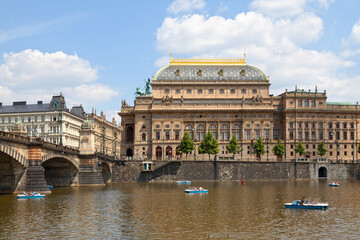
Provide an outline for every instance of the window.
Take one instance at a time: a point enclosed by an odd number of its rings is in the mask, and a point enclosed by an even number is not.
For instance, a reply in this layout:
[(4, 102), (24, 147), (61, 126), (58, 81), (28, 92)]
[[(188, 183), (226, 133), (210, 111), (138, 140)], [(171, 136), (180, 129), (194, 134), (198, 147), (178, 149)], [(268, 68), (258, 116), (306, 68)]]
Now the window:
[(187, 94), (191, 94), (192, 90), (191, 92), (191, 89), (187, 89), (186, 92)]
[(218, 72), (219, 77), (220, 76), (224, 76), (224, 72), (221, 68)]
[(208, 92), (209, 90), (209, 94), (213, 94), (214, 93), (214, 89), (209, 89)]
[(260, 131), (255, 131), (255, 138), (258, 139), (260, 138)]
[(333, 147), (332, 143), (331, 145), (330, 143), (329, 148), (332, 149)]
[(198, 89), (197, 92), (198, 94), (202, 94), (203, 92), (203, 90), (202, 89)]
[(343, 128), (347, 128), (347, 123), (343, 123)]
[(279, 137), (279, 128), (275, 125), (273, 129), (273, 135), (274, 139), (278, 139)]
[(311, 138), (312, 140), (316, 140), (316, 133), (317, 132), (313, 131), (311, 133)]
[(305, 107), (309, 107), (309, 100), (308, 99), (304, 99), (304, 105)]
[(351, 140), (354, 140), (354, 132), (350, 132), (350, 136)]
[(180, 127), (177, 123), (177, 125), (175, 125), (175, 128), (179, 128)]
[(316, 106), (315, 103), (315, 99), (311, 99), (311, 107), (315, 107)]
[(293, 140), (294, 138), (293, 130), (292, 132), (291, 130), (289, 134), (290, 140)]
[(319, 140), (324, 140), (324, 134), (321, 130), (321, 132), (319, 132)]
[(11, 123), (11, 117), (8, 117), (8, 123)]
[(330, 139), (328, 140), (333, 140), (333, 132), (329, 132), (328, 138)]
[(175, 140), (179, 140), (180, 138), (180, 132), (179, 131), (175, 131)]
[(298, 124), (299, 129), (300, 128), (302, 128), (302, 123), (300, 121)]
[(176, 69), (174, 73), (176, 76), (180, 76), (180, 70), (178, 69)]
[(294, 123), (292, 122), (289, 123), (289, 128), (294, 128)]
[(146, 133), (142, 133), (142, 141), (146, 141)]
[(197, 76), (202, 76), (202, 70), (200, 68), (197, 72)]
[(219, 90), (220, 94), (224, 94), (225, 90), (224, 92), (224, 89), (221, 89)]
[(347, 140), (347, 132), (343, 132), (343, 140)]
[(156, 125), (156, 128), (160, 128), (160, 125)]
[(309, 132), (307, 131), (305, 131), (305, 140), (309, 140)]
[(258, 93), (257, 92), (257, 89), (253, 89), (252, 92), (254, 94)]
[(250, 140), (251, 138), (251, 130), (246, 130), (246, 140)]
[(298, 107), (302, 107), (302, 100), (300, 99), (298, 99)]
[(170, 125), (166, 125), (165, 128), (170, 128)]
[(241, 77), (242, 76), (245, 76), (246, 74), (245, 70), (243, 68), (240, 72)]
[(269, 140), (269, 130), (265, 130), (265, 140)]
[(147, 127), (144, 125), (142, 125), (142, 129), (145, 129)]
[(230, 92), (230, 94), (235, 94), (235, 89), (231, 89)]
[(156, 140), (160, 140), (160, 132), (156, 132), (155, 135), (156, 133)]
[(336, 140), (340, 140), (340, 132), (336, 132)]
[(164, 92), (165, 94), (169, 94), (170, 90), (169, 89), (165, 89)]
[(307, 123), (305, 123), (305, 128), (309, 128), (309, 124)]
[(35, 122), (39, 121), (38, 120), (38, 116), (35, 116)]
[(241, 91), (244, 95), (246, 93), (246, 89), (242, 89)]
[(171, 132), (167, 131), (165, 133), (165, 139), (168, 140), (170, 139), (170, 133)]
[(331, 123), (329, 123), (329, 128), (333, 128), (333, 124)]
[(321, 121), (319, 124), (319, 128), (322, 129), (323, 127), (323, 123)]
[(354, 128), (354, 123), (350, 123), (350, 128), (354, 129), (352, 128)]
[(302, 131), (299, 131), (298, 134), (298, 140), (302, 140)]
[(336, 127), (337, 129), (340, 128), (340, 124), (338, 123), (336, 123)]
[(180, 90), (178, 89), (176, 89), (175, 92), (176, 94), (180, 94)]
[(5, 123), (5, 119), (6, 118), (2, 117), (2, 123)]
[(45, 120), (45, 116), (41, 116), (41, 121), (44, 122)]

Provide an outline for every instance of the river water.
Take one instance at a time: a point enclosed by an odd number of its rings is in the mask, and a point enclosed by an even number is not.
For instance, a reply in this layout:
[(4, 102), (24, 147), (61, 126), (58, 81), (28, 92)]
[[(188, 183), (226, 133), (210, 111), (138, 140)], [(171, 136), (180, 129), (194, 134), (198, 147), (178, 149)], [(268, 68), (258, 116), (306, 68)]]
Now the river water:
[[(135, 183), (109, 184), (102, 187), (56, 188), (44, 199), (18, 200), (15, 194), (0, 195), (0, 239), (228, 239), (360, 239), (360, 180), (348, 180), (340, 181), (340, 187), (328, 187), (328, 181), (260, 181), (246, 182), (244, 186), (239, 182), (192, 182), (193, 186), (202, 186), (210, 191), (206, 194), (184, 194), (186, 186), (173, 183)], [(304, 197), (320, 197), (322, 202), (329, 202), (329, 210), (300, 210), (284, 209), (283, 203)]]

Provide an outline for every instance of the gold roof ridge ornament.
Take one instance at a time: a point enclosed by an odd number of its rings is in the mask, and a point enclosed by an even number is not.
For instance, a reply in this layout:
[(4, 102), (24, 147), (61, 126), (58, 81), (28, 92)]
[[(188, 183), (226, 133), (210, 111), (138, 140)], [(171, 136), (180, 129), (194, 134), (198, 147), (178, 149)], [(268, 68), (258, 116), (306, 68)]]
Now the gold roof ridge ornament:
[(172, 57), (172, 53), (170, 53), (170, 65), (234, 65), (241, 66), (246, 65), (246, 61), (245, 60), (246, 55), (244, 52), (244, 57), (242, 58), (192, 58), (174, 58)]

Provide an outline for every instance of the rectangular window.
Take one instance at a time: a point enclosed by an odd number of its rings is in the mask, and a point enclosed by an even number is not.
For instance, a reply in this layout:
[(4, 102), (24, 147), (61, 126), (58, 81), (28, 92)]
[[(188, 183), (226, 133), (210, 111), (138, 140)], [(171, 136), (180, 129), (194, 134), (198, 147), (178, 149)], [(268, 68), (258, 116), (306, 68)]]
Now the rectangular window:
[(309, 132), (307, 131), (305, 131), (305, 140), (309, 140)]
[(347, 123), (343, 123), (343, 128), (347, 128)]
[(329, 128), (333, 128), (333, 124), (331, 123), (329, 123)]
[(199, 141), (200, 139), (200, 132), (197, 132), (196, 135), (196, 140)]
[(11, 123), (11, 117), (8, 117), (8, 123)]
[(260, 131), (255, 131), (255, 138), (258, 139), (260, 138)]
[(302, 100), (300, 99), (298, 99), (298, 107), (302, 107)]
[(302, 128), (302, 123), (298, 123), (298, 127), (301, 128)]
[(225, 140), (229, 140), (229, 132), (225, 132)]
[(164, 90), (165, 94), (169, 94), (170, 90), (168, 89), (166, 89)]
[(336, 132), (336, 140), (340, 140), (340, 132)]
[(235, 89), (231, 89), (230, 92), (230, 94), (235, 94)]
[(319, 132), (319, 140), (324, 140), (324, 134), (321, 130), (321, 132)]
[(203, 92), (203, 90), (202, 89), (198, 89), (197, 93), (198, 91), (198, 94), (202, 94)]
[(168, 140), (170, 139), (170, 133), (171, 132), (167, 131), (165, 133), (165, 139)]
[(41, 133), (45, 133), (45, 127), (43, 126), (41, 126)]
[(246, 140), (250, 140), (251, 138), (251, 131), (250, 130), (246, 130)]
[(304, 107), (309, 107), (309, 100), (308, 99), (304, 99)]
[(291, 130), (289, 134), (290, 140), (293, 140), (294, 138), (293, 130), (292, 132)]
[(293, 128), (294, 126), (293, 122), (290, 122), (289, 124), (289, 128)]
[(41, 116), (41, 121), (44, 122), (45, 120), (45, 116)]
[(347, 140), (347, 132), (343, 132), (343, 140)]
[(354, 132), (350, 132), (351, 141), (352, 140), (354, 140)]
[(180, 94), (180, 90), (178, 89), (176, 89), (175, 92), (176, 94)]
[(265, 140), (269, 140), (269, 130), (265, 130)]
[(315, 107), (316, 106), (315, 103), (315, 99), (311, 99), (311, 107)]
[(38, 120), (38, 116), (35, 116), (35, 120), (33, 121), (37, 122)]
[(331, 145), (330, 143), (329, 148), (332, 149), (333, 147), (332, 143)]
[(333, 152), (330, 152), (330, 156), (334, 155), (333, 154)]
[(328, 140), (333, 140), (333, 132), (329, 132), (328, 138), (330, 139)]
[(235, 132), (237, 140), (240, 140), (240, 132), (236, 132), (236, 134)]
[(191, 94), (192, 90), (191, 92), (191, 89), (187, 89), (186, 92), (187, 94)]
[(309, 124), (307, 123), (305, 123), (305, 128), (309, 128)]
[(311, 139), (314, 140), (316, 140), (316, 132), (314, 131), (312, 131), (311, 135)]
[(5, 123), (5, 119), (6, 118), (2, 117), (2, 123)]
[(339, 129), (340, 128), (340, 124), (338, 123), (336, 123), (336, 128)]
[(246, 93), (246, 89), (242, 89), (241, 91), (244, 95)]
[(209, 94), (213, 94), (214, 93), (214, 89), (209, 89)]
[(257, 89), (253, 89), (252, 92), (254, 94), (258, 93), (257, 92)]
[(352, 128), (354, 128), (354, 123), (350, 123), (350, 128), (354, 129)]
[(178, 140), (180, 139), (180, 132), (179, 131), (175, 131), (175, 139)]
[(205, 132), (201, 132), (200, 136), (200, 140), (203, 141), (204, 140)]
[(221, 89), (219, 90), (220, 94), (224, 94), (224, 89)]
[(319, 124), (319, 128), (322, 129), (323, 127), (323, 123), (321, 121)]
[(217, 134), (217, 132), (212, 132), (215, 139), (218, 139)]
[(298, 140), (302, 140), (302, 131), (299, 131), (298, 134)]
[(224, 132), (221, 132), (220, 135), (220, 140), (224, 140)]
[(160, 140), (160, 132), (156, 132), (155, 135), (156, 133), (156, 140)]

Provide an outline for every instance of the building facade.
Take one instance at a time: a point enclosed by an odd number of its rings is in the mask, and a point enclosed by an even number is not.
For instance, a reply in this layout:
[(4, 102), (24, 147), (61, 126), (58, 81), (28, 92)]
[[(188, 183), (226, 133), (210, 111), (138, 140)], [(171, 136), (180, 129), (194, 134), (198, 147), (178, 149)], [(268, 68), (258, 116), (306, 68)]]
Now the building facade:
[(111, 122), (106, 120), (106, 116), (101, 112), (99, 117), (96, 113), (96, 111), (92, 110), (92, 113), (87, 115), (88, 120), (92, 122), (95, 137), (94, 141), (95, 151), (103, 153), (109, 155), (115, 156), (120, 159), (120, 147), (121, 127), (117, 125), (114, 117)]
[[(232, 136), (236, 136), (243, 151), (235, 156), (240, 160), (255, 160), (254, 149), (255, 142), (261, 137), (264, 143), (266, 152), (261, 159), (270, 161), (276, 159), (272, 151), (277, 139), (281, 139), (286, 148), (286, 152), (282, 159), (287, 160), (298, 158), (294, 148), (301, 141), (305, 148), (305, 155), (300, 158), (320, 158), (317, 153), (317, 147), (320, 142), (325, 142), (325, 148), (329, 151), (322, 158), (342, 160), (353, 160), (358, 158), (358, 104), (340, 103), (327, 102), (326, 91), (322, 92), (297, 89), (293, 91), (286, 91), (278, 96), (269, 95), (269, 78), (259, 69), (253, 66), (247, 65), (244, 57), (237, 59), (175, 59), (170, 56), (170, 64), (160, 69), (152, 79), (152, 95), (137, 96), (133, 106), (128, 105), (124, 99), (119, 115), (122, 119), (121, 154), (141, 159), (145, 156), (161, 160), (177, 158), (179, 154), (178, 148), (185, 131), (188, 131), (195, 142), (196, 151), (199, 144), (204, 138), (205, 133), (210, 130), (219, 143), (219, 157), (226, 157), (233, 156), (227, 152), (226, 147)], [(207, 159), (206, 155), (196, 155), (196, 160)], [(195, 159), (195, 153), (188, 159)]]

